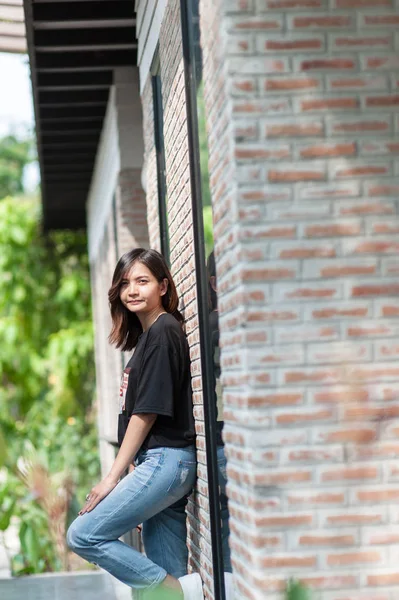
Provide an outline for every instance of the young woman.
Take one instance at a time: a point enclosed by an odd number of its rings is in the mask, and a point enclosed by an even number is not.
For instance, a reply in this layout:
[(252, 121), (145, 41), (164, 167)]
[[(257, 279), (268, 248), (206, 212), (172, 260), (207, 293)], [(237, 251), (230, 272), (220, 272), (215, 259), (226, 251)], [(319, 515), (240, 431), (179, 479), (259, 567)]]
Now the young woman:
[[(199, 574), (187, 575), (187, 558), (185, 512), (186, 497), (191, 493), (196, 477), (196, 454), (188, 342), (182, 328), (182, 317), (178, 310), (178, 299), (175, 286), (164, 258), (157, 251), (138, 248), (123, 255), (116, 266), (109, 294), (109, 299), (113, 326), (109, 338), (110, 342), (124, 351), (135, 350), (124, 371), (121, 384), (118, 435), (120, 450), (109, 473), (101, 482), (94, 486), (86, 498), (86, 504), (68, 530), (67, 538), (69, 547), (88, 561), (95, 563), (132, 588), (148, 592), (152, 597), (191, 600), (203, 600), (202, 584)], [(142, 523), (146, 556), (119, 540), (121, 536)], [(133, 461), (130, 473), (121, 479)]]

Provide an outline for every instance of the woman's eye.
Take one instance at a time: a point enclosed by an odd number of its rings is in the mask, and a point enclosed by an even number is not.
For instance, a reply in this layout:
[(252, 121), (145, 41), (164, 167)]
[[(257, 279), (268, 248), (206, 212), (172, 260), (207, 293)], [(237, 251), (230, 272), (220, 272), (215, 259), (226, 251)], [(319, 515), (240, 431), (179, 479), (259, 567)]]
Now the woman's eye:
[(140, 280), (139, 279), (139, 283), (143, 284), (147, 283), (147, 280), (142, 280), (144, 279)]

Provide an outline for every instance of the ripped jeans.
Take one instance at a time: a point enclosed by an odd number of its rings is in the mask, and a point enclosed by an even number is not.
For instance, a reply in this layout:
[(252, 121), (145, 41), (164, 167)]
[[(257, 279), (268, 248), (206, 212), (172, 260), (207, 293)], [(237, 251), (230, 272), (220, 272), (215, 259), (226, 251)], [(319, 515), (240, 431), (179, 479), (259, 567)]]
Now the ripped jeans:
[[(194, 446), (183, 448), (170, 448), (166, 447), (140, 451), (135, 461), (136, 469), (122, 479), (114, 489), (90, 512), (76, 518), (68, 530), (67, 541), (69, 548), (90, 562), (96, 563), (128, 586), (140, 590), (149, 590), (161, 584), (168, 573), (178, 577), (187, 573), (185, 515), (183, 502), (183, 514), (179, 502), (190, 494), (196, 480), (196, 454)], [(143, 522), (143, 538), (149, 540), (150, 545), (158, 547), (156, 553), (146, 552), (157, 559), (157, 564), (148, 557), (117, 539)], [(173, 572), (178, 564), (181, 570), (185, 561), (185, 573)], [(162, 525), (162, 519), (166, 521), (166, 529)], [(182, 518), (184, 514), (184, 528), (182, 528)], [(165, 531), (169, 531), (170, 535), (165, 535)]]

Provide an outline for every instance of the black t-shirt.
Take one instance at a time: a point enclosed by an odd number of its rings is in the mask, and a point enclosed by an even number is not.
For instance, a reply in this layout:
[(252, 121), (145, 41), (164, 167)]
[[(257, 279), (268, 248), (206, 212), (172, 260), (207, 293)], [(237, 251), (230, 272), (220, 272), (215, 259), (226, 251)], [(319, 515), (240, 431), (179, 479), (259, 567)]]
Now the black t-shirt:
[(122, 377), (120, 392), (120, 410), (118, 426), (118, 441), (121, 445), (130, 417), (135, 414), (150, 413), (158, 415), (155, 422), (141, 448), (151, 449), (158, 447), (184, 447), (194, 443), (195, 437), (188, 342), (180, 324), (170, 313), (160, 315), (150, 328), (141, 334), (133, 354), (127, 364)]

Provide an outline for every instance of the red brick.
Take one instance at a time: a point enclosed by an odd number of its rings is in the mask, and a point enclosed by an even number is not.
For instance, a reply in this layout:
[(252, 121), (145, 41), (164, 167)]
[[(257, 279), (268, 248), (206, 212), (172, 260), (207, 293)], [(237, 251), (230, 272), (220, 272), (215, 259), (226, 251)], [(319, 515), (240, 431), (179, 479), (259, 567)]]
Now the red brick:
[(373, 514), (354, 514), (332, 515), (327, 517), (327, 522), (332, 525), (356, 525), (375, 524), (379, 524), (382, 522), (382, 518), (381, 513), (377, 513)]
[(322, 391), (314, 391), (312, 395), (313, 397), (313, 402), (318, 403), (339, 403), (337, 404), (352, 402), (362, 402), (367, 401), (369, 397), (368, 389), (351, 386), (352, 387), (340, 388), (323, 388)]
[(250, 93), (256, 91), (256, 84), (254, 80), (253, 79), (249, 79), (247, 78), (239, 80), (236, 77), (232, 83), (232, 86), (233, 90), (236, 90), (240, 92), (246, 92)]
[(385, 76), (377, 75), (370, 76), (359, 75), (357, 76), (347, 76), (343, 77), (339, 76), (328, 76), (328, 85), (331, 90), (343, 90), (352, 89), (356, 90), (367, 89), (374, 89), (380, 91), (387, 88), (387, 81)]
[(372, 107), (372, 108), (377, 107), (394, 107), (399, 105), (399, 95), (395, 95), (377, 96), (370, 96), (365, 99), (365, 104), (367, 108)]
[[(333, 462), (342, 461), (344, 458), (343, 453), (343, 449), (339, 447), (337, 448), (329, 449), (329, 447), (316, 448), (318, 449), (306, 450), (302, 449), (289, 451), (287, 458), (289, 463), (296, 462), (304, 462), (313, 464), (319, 462)], [(280, 459), (282, 464), (288, 461), (284, 461), (284, 456)]]
[(361, 153), (366, 154), (371, 154), (375, 155), (382, 154), (395, 154), (399, 153), (399, 142), (393, 141), (381, 140), (376, 141), (369, 141), (360, 143), (360, 147)]
[(368, 315), (368, 308), (365, 306), (349, 308), (351, 307), (342, 307), (337, 306), (335, 309), (330, 307), (326, 308), (314, 309), (312, 312), (312, 317), (316, 319), (325, 319), (338, 318), (340, 319), (344, 317), (352, 318), (355, 317), (364, 317)]
[(362, 202), (350, 203), (346, 202), (338, 205), (338, 213), (343, 216), (370, 215), (393, 214), (396, 212), (394, 207), (392, 203), (382, 202)]
[(360, 223), (356, 222), (351, 223), (322, 224), (310, 225), (305, 228), (305, 237), (324, 237), (347, 236), (359, 235), (361, 231)]
[(235, 22), (235, 30), (245, 30), (249, 31), (258, 30), (281, 30), (281, 22), (278, 18), (273, 19), (269, 19), (257, 17), (248, 18), (242, 17)]
[(275, 420), (277, 425), (290, 425), (298, 423), (304, 423), (309, 422), (330, 420), (334, 417), (334, 413), (330, 410), (323, 410), (315, 411), (314, 409), (308, 412), (296, 413), (286, 413), (278, 415)]
[(292, 279), (296, 277), (296, 271), (292, 269), (275, 268), (261, 269), (253, 269), (248, 270), (244, 270), (240, 273), (243, 281), (273, 280), (288, 279)]
[(277, 52), (290, 52), (294, 51), (318, 50), (323, 48), (323, 43), (322, 39), (318, 38), (300, 39), (289, 39), (274, 40), (270, 39), (266, 40), (264, 44), (264, 48), (266, 51)]
[(390, 443), (384, 443), (374, 444), (370, 446), (355, 446), (349, 450), (351, 458), (354, 460), (369, 460), (379, 458), (389, 459), (392, 458), (399, 458), (399, 444)]
[(399, 584), (399, 572), (388, 573), (384, 572), (386, 573), (379, 574), (367, 575), (367, 585), (375, 587), (380, 586), (384, 586), (395, 585)]
[(307, 299), (328, 298), (332, 298), (338, 294), (337, 288), (333, 287), (330, 288), (326, 287), (309, 287), (309, 283), (306, 287), (305, 284), (301, 287), (293, 288), (292, 290), (285, 293), (285, 297), (288, 299), (303, 298)]
[(388, 119), (380, 119), (376, 118), (372, 120), (368, 120), (357, 117), (350, 121), (346, 120), (335, 120), (332, 124), (332, 133), (355, 133), (382, 132), (389, 131), (390, 127), (390, 123)]
[(301, 200), (314, 200), (334, 198), (353, 197), (359, 196), (360, 192), (360, 186), (358, 181), (346, 182), (338, 182), (308, 186), (303, 186), (299, 191), (299, 196)]
[(295, 259), (318, 258), (335, 257), (336, 255), (335, 249), (332, 247), (325, 246), (321, 246), (307, 247), (300, 247), (302, 246), (286, 248), (281, 250), (277, 256), (281, 259)]
[(356, 147), (355, 143), (343, 143), (339, 144), (329, 143), (324, 143), (315, 145), (303, 147), (300, 151), (301, 158), (317, 158), (341, 156), (352, 156), (356, 154)]
[(329, 481), (337, 481), (368, 480), (374, 480), (378, 478), (379, 472), (376, 467), (361, 467), (351, 467), (327, 470), (322, 473), (321, 477), (321, 481), (325, 482)]
[(346, 178), (370, 176), (379, 175), (383, 176), (389, 174), (389, 165), (372, 165), (365, 164), (363, 165), (344, 167), (340, 167), (335, 170), (335, 176), (338, 178)]
[(399, 305), (395, 306), (391, 305), (386, 305), (381, 307), (381, 312), (379, 316), (386, 317), (395, 317), (399, 316)]
[(361, 275), (376, 274), (376, 265), (343, 265), (341, 266), (337, 266), (325, 267), (320, 270), (320, 276), (327, 278), (340, 277)]
[(376, 47), (378, 48), (385, 49), (390, 47), (392, 42), (391, 36), (387, 35), (383, 36), (358, 36), (351, 34), (352, 35), (344, 36), (340, 35), (334, 37), (332, 41), (332, 45), (335, 50), (344, 49), (361, 48), (365, 47), (366, 48)]
[(373, 223), (372, 226), (372, 232), (376, 234), (394, 234), (399, 233), (399, 223), (394, 221), (392, 222), (381, 222)]
[(332, 546), (336, 545), (338, 546), (355, 545), (356, 540), (354, 535), (343, 535), (320, 533), (318, 534), (304, 534), (300, 536), (298, 542), (300, 546)]
[(252, 190), (241, 190), (239, 194), (239, 199), (245, 202), (257, 202), (282, 201), (286, 201), (290, 200), (290, 190), (286, 188), (279, 190), (279, 188), (275, 188), (267, 190), (260, 190), (256, 189)]
[(258, 526), (263, 527), (293, 528), (305, 525), (311, 525), (313, 522), (313, 516), (310, 514), (297, 514), (293, 515), (280, 515), (264, 517), (258, 519)]
[(282, 393), (262, 394), (258, 396), (249, 396), (245, 395), (242, 397), (228, 393), (225, 394), (225, 400), (227, 404), (234, 406), (262, 407), (277, 406), (285, 406), (301, 404), (303, 401), (303, 393), (293, 393), (286, 392)]
[(331, 566), (344, 566), (359, 565), (367, 563), (379, 563), (382, 559), (380, 552), (376, 551), (358, 551), (354, 552), (329, 555), (327, 558), (327, 564)]
[(319, 29), (330, 29), (336, 27), (347, 27), (352, 24), (352, 20), (350, 16), (335, 16), (331, 15), (327, 15), (303, 16), (297, 16), (292, 18), (291, 25), (294, 29), (302, 29), (306, 28)]
[(285, 568), (315, 568), (317, 560), (315, 556), (310, 557), (306, 556), (290, 556), (276, 557), (270, 556), (272, 557), (266, 557), (262, 559), (261, 563), (264, 568), (270, 568), (274, 569)]
[(321, 122), (310, 122), (302, 123), (298, 122), (286, 123), (268, 123), (265, 128), (266, 136), (269, 137), (288, 137), (311, 136), (321, 136), (323, 133), (323, 127)]
[(345, 409), (344, 414), (344, 418), (350, 420), (364, 421), (365, 420), (378, 420), (376, 421), (391, 419), (399, 417), (399, 406), (394, 406), (390, 405), (392, 406), (375, 407), (355, 406), (355, 407)]
[(337, 368), (318, 368), (303, 370), (288, 370), (284, 372), (284, 383), (291, 384), (320, 383), (327, 383), (331, 381), (336, 381), (340, 379), (340, 372)]
[(312, 59), (299, 59), (299, 69), (303, 71), (316, 70), (344, 70), (355, 69), (356, 65), (354, 60), (349, 58), (329, 58), (319, 59), (316, 58)]
[(371, 240), (362, 242), (361, 242), (355, 246), (353, 252), (359, 254), (366, 254), (371, 253), (378, 254), (395, 253), (399, 251), (399, 242), (391, 241), (385, 241), (377, 240), (375, 241)]
[(376, 436), (376, 432), (374, 429), (365, 427), (353, 429), (347, 427), (340, 429), (332, 430), (320, 435), (321, 440), (327, 443), (366, 443), (375, 440)]
[(306, 492), (302, 491), (297, 491), (289, 492), (286, 498), (289, 505), (318, 505), (339, 504), (343, 504), (345, 501), (345, 495), (341, 492), (326, 492), (322, 491), (310, 492)]
[(296, 233), (296, 228), (293, 226), (279, 226), (267, 225), (256, 230), (254, 227), (246, 229), (242, 229), (240, 233), (240, 237), (241, 241), (246, 241), (261, 240), (271, 238), (291, 238), (295, 237)]
[(367, 296), (394, 295), (399, 295), (399, 284), (386, 284), (384, 285), (377, 282), (374, 284), (360, 285), (352, 287), (352, 297)]
[(248, 321), (250, 322), (259, 320), (263, 322), (280, 321), (293, 321), (298, 319), (298, 313), (294, 311), (290, 310), (268, 310), (270, 311), (264, 310), (262, 312), (252, 313), (248, 314)]
[[(350, 589), (358, 587), (358, 578), (354, 575), (343, 575), (335, 573), (330, 576), (303, 576), (298, 579), (306, 587), (313, 589), (321, 589), (325, 590), (336, 589), (338, 590), (343, 589)], [(341, 598), (336, 600), (355, 600), (351, 594), (351, 598)], [(387, 600), (382, 598), (376, 600)], [(368, 600), (373, 600), (369, 598)]]
[(366, 188), (367, 192), (369, 196), (395, 196), (395, 197), (399, 195), (399, 185), (395, 184), (382, 184), (370, 183)]
[(264, 10), (290, 10), (295, 9), (295, 10), (316, 8), (320, 8), (322, 5), (322, 0), (264, 0)]
[(279, 159), (290, 158), (291, 153), (289, 146), (286, 146), (278, 148), (253, 147), (247, 145), (243, 147), (238, 146), (235, 151), (235, 157), (239, 160), (274, 160)]
[[(399, 358), (399, 345), (391, 342), (387, 342), (377, 343), (376, 346), (376, 360), (380, 359), (384, 360), (392, 358)], [(399, 413), (398, 415), (395, 416), (399, 416)]]
[(383, 337), (390, 334), (391, 330), (388, 326), (383, 323), (375, 322), (371, 322), (370, 325), (363, 324), (359, 325), (352, 325), (347, 327), (346, 332), (348, 337)]
[(359, 502), (370, 502), (374, 503), (393, 502), (397, 502), (399, 499), (399, 488), (393, 488), (389, 489), (385, 489), (363, 490), (359, 490), (356, 495)]
[(385, 7), (392, 7), (392, 0), (334, 0), (333, 4), (333, 8), (342, 9), (366, 8)]
[(290, 107), (288, 99), (279, 99), (275, 98), (268, 101), (264, 100), (252, 100), (248, 99), (236, 99), (233, 103), (233, 113), (246, 116), (257, 113), (262, 114), (271, 114), (275, 113), (278, 114), (288, 111)]
[(278, 170), (277, 168), (269, 170), (268, 177), (269, 182), (276, 183), (310, 181), (320, 181), (325, 180), (326, 176), (324, 168), (315, 169), (295, 167), (295, 170), (290, 170), (291, 166), (287, 166)]
[(376, 27), (380, 26), (386, 28), (384, 27), (390, 26), (395, 27), (399, 26), (399, 15), (390, 13), (392, 14), (382, 14), (378, 15), (374, 14), (366, 14), (361, 16), (362, 24), (367, 27)]
[(266, 92), (275, 91), (282, 92), (293, 91), (310, 90), (319, 89), (321, 84), (320, 80), (315, 78), (304, 78), (292, 77), (283, 79), (277, 78), (266, 78), (264, 82), (264, 89)]
[(393, 70), (399, 68), (399, 57), (396, 55), (383, 55), (381, 56), (369, 57), (365, 57), (365, 61), (364, 63), (366, 69), (374, 69)]
[(302, 100), (300, 104), (300, 108), (303, 112), (310, 111), (316, 111), (320, 110), (325, 111), (354, 109), (358, 107), (358, 100), (355, 98), (344, 98), (340, 97), (338, 98), (316, 99)]

